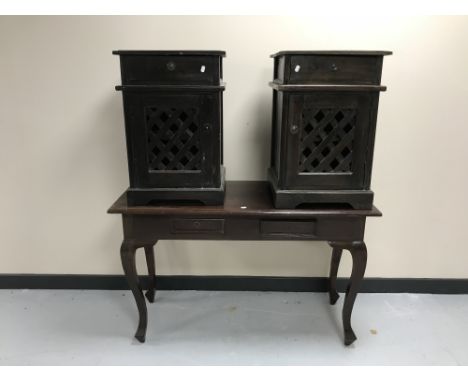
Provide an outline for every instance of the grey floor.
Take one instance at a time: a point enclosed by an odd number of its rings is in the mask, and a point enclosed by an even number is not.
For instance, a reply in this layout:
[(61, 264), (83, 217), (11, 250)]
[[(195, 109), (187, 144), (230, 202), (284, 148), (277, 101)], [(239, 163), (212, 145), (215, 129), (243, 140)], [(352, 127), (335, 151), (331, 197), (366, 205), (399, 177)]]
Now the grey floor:
[(310, 293), (158, 291), (156, 303), (149, 305), (149, 321), (146, 344), (140, 344), (133, 338), (137, 317), (133, 299), (129, 291), (0, 290), (0, 365), (217, 365), (351, 365), (447, 365), (468, 364), (468, 295), (362, 294), (358, 296), (352, 322), (359, 340), (349, 347), (342, 345), (341, 318), (342, 297), (335, 306), (328, 305), (326, 293)]

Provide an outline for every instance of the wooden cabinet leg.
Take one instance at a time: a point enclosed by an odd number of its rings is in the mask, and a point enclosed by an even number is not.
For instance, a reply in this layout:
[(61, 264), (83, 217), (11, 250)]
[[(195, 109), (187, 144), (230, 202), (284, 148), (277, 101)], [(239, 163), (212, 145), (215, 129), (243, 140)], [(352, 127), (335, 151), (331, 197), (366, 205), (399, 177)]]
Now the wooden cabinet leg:
[(137, 246), (130, 242), (124, 240), (121, 246), (121, 259), (124, 272), (129, 286), (132, 292), (136, 302), (139, 313), (139, 322), (135, 337), (141, 342), (145, 342), (146, 331), (147, 327), (147, 310), (144, 296), (143, 295), (142, 290), (139, 284), (136, 266), (135, 257)]
[(337, 278), (337, 274), (342, 254), (342, 248), (333, 248), (332, 253), (330, 268), (329, 281), (328, 279), (329, 287), (329, 296), (330, 304), (333, 305), (335, 304), (339, 297), (339, 295), (337, 292), (336, 282)]
[(344, 341), (345, 345), (351, 345), (357, 338), (351, 326), (351, 317), (356, 297), (363, 278), (365, 273), (367, 258), (367, 250), (364, 242), (353, 242), (351, 243), (330, 243), (333, 248), (344, 249), (348, 249), (352, 256), (353, 263), (351, 276), (347, 290), (342, 312), (342, 316), (344, 332)]
[(154, 302), (156, 287), (155, 263), (154, 247), (156, 243), (153, 245), (145, 246), (144, 248), (146, 259), (148, 271), (149, 279), (149, 286), (147, 291), (145, 295), (150, 303)]

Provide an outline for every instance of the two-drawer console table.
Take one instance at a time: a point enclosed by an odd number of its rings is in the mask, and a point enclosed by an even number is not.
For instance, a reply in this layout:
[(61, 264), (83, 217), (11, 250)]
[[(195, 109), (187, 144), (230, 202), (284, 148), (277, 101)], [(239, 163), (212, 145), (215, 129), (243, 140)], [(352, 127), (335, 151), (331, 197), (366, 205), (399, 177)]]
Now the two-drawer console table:
[(292, 209), (274, 209), (268, 183), (263, 181), (227, 181), (224, 206), (168, 205), (128, 206), (126, 192), (112, 205), (108, 212), (122, 215), (124, 237), (121, 249), (121, 258), (124, 271), (130, 288), (135, 298), (139, 313), (139, 322), (135, 337), (141, 342), (145, 341), (147, 322), (147, 308), (136, 270), (135, 253), (138, 248), (144, 248), (151, 285), (146, 294), (149, 302), (153, 302), (156, 286), (154, 254), (153, 247), (160, 240), (313, 240), (327, 241), (333, 249), (332, 254), (329, 281), (329, 293), (330, 303), (334, 304), (339, 296), (336, 290), (336, 277), (343, 249), (349, 250), (353, 259), (352, 274), (347, 288), (342, 314), (345, 346), (354, 343), (356, 337), (351, 326), (351, 315), (360, 284), (366, 270), (367, 250), (363, 239), (364, 235), (366, 218), (372, 216), (381, 216), (380, 211), (374, 207), (369, 210), (356, 210), (344, 207), (323, 206)]

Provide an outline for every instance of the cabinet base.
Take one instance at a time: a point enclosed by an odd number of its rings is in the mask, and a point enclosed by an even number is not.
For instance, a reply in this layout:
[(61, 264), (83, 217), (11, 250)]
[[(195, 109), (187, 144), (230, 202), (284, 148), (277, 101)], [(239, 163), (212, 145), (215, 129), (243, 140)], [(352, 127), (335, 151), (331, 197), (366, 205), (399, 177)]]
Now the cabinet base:
[(153, 204), (156, 205), (166, 205), (170, 204), (179, 205), (195, 205), (199, 204), (208, 205), (220, 205), (224, 204), (225, 186), (224, 168), (222, 166), (220, 187), (216, 188), (129, 188), (126, 193), (127, 195), (127, 204), (133, 206)]
[(275, 208), (282, 209), (293, 209), (300, 206), (306, 208), (307, 204), (321, 206), (319, 205), (334, 204), (346, 204), (355, 209), (372, 209), (373, 197), (373, 192), (369, 190), (335, 190), (317, 189), (313, 190), (283, 189), (278, 188), (277, 178), (269, 168), (268, 178)]

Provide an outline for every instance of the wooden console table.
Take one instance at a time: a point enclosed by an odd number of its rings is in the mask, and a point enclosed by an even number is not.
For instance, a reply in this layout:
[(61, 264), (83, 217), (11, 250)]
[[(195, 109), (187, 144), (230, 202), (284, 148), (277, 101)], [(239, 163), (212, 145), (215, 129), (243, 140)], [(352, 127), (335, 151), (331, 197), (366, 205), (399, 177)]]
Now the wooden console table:
[(139, 313), (139, 322), (135, 337), (141, 342), (145, 341), (147, 322), (147, 310), (144, 296), (138, 280), (135, 262), (135, 255), (137, 248), (144, 247), (151, 285), (146, 295), (149, 302), (153, 302), (156, 284), (154, 255), (153, 246), (160, 240), (316, 240), (327, 241), (333, 249), (329, 279), (329, 296), (331, 304), (335, 304), (339, 296), (336, 290), (336, 277), (343, 249), (349, 250), (353, 259), (352, 273), (347, 289), (342, 314), (345, 346), (355, 342), (356, 337), (351, 326), (351, 315), (360, 284), (366, 270), (367, 250), (363, 239), (364, 235), (366, 218), (372, 216), (381, 216), (380, 211), (374, 207), (370, 210), (357, 210), (342, 208), (328, 208), (322, 207), (288, 210), (274, 209), (268, 183), (263, 181), (227, 181), (224, 206), (159, 205), (141, 206), (128, 206), (125, 192), (112, 206), (107, 212), (122, 215), (124, 238), (121, 248), (121, 258), (124, 271), (130, 288), (135, 298)]

